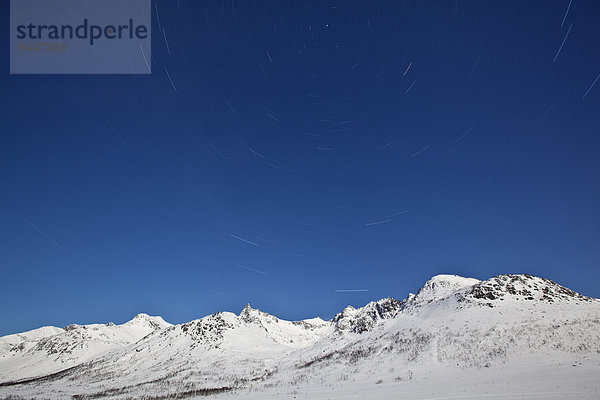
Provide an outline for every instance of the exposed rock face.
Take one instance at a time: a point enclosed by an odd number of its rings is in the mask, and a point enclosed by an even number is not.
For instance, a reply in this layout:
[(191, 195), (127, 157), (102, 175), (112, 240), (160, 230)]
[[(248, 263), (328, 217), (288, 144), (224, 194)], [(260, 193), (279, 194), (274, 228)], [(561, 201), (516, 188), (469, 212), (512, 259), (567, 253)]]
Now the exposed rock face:
[(234, 325), (226, 320), (223, 315), (223, 313), (217, 313), (198, 320), (193, 321), (180, 325), (179, 328), (186, 334), (196, 341), (207, 343), (214, 343), (218, 346), (219, 341), (223, 339), (225, 331), (234, 327)]
[(334, 317), (333, 322), (337, 331), (349, 331), (355, 333), (362, 333), (370, 330), (381, 320), (393, 318), (402, 308), (404, 302), (399, 301), (392, 298), (387, 298), (374, 302), (370, 302), (364, 307), (357, 309), (351, 306), (346, 307), (343, 311)]
[(471, 290), (466, 294), (476, 299), (489, 300), (504, 300), (509, 297), (514, 300), (541, 301), (551, 302), (560, 301), (571, 301), (590, 302), (595, 300), (589, 297), (584, 296), (547, 279), (535, 277), (526, 274), (522, 275), (508, 274), (497, 276), (473, 286)]

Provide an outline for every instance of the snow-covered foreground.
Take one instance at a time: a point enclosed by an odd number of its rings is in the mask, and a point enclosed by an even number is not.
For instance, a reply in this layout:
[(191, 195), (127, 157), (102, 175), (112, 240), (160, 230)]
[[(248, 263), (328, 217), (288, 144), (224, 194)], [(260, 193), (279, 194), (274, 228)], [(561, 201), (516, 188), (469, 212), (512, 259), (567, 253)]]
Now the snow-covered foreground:
[(582, 296), (551, 281), (526, 275), (503, 275), (484, 281), (441, 274), (431, 279), (418, 292), (402, 301), (386, 298), (357, 309), (348, 307), (331, 320), (284, 321), (248, 306), (238, 315), (222, 312), (180, 325), (170, 325), (158, 317), (140, 315), (124, 325), (71, 326), (64, 329), (47, 327), (22, 334), (0, 337), (0, 398), (115, 398), (199, 398), (208, 395), (218, 398), (257, 398), (337, 399), (350, 398), (396, 399), (600, 399), (600, 300)]
[(444, 367), (420, 367), (393, 371), (376, 369), (373, 373), (355, 377), (345, 380), (333, 377), (324, 379), (325, 383), (317, 385), (311, 384), (263, 389), (248, 390), (222, 395), (216, 398), (225, 400), (237, 398), (252, 399), (363, 399), (388, 400), (497, 399), (529, 399), (533, 400), (552, 399), (600, 399), (600, 390), (598, 382), (598, 362), (582, 361), (581, 366), (575, 357), (572, 363), (578, 363), (577, 368), (567, 363), (525, 365), (514, 364), (482, 369), (459, 369)]

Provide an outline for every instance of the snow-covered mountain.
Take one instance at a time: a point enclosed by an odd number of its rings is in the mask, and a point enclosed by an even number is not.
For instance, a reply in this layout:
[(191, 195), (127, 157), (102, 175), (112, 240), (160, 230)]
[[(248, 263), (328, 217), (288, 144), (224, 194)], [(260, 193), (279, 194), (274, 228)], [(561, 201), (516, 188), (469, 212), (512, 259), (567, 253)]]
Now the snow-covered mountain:
[(180, 325), (170, 325), (159, 318), (141, 314), (123, 325), (92, 325), (61, 328), (46, 327), (21, 334), (0, 337), (0, 398), (145, 398), (149, 399), (201, 397), (205, 395), (266, 398), (334, 398), (338, 397), (411, 398), (493, 398), (494, 391), (506, 398), (599, 398), (600, 388), (600, 300), (583, 296), (548, 280), (527, 275), (501, 275), (485, 281), (449, 275), (439, 275), (429, 280), (415, 295), (411, 294), (403, 301), (386, 298), (359, 308), (347, 307), (328, 322), (318, 318), (300, 321), (286, 321), (247, 306), (238, 315), (224, 311)]
[(0, 338), (0, 381), (16, 380), (51, 374), (82, 363), (108, 350), (119, 348), (138, 341), (150, 333), (171, 326), (160, 317), (154, 317), (143, 314), (138, 314), (131, 320), (121, 325), (116, 325), (112, 323), (103, 324), (81, 325), (72, 324), (63, 328), (51, 327), (44, 327), (19, 334), (8, 335)]

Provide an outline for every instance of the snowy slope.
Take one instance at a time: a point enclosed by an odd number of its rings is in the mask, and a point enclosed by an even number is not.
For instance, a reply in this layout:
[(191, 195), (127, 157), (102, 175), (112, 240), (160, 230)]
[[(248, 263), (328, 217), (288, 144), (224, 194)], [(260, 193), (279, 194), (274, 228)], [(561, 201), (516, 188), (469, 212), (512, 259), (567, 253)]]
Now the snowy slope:
[(420, 307), (445, 298), (463, 289), (469, 288), (481, 283), (479, 280), (471, 278), (466, 278), (454, 275), (437, 275), (432, 278), (419, 290), (415, 296), (410, 296), (408, 301), (412, 307)]
[[(209, 394), (221, 397), (290, 398), (464, 398), (599, 398), (600, 385), (594, 377), (600, 376), (600, 301), (578, 294), (551, 281), (526, 275), (501, 275), (485, 281), (442, 274), (429, 280), (418, 292), (402, 301), (386, 298), (359, 308), (347, 307), (330, 321), (315, 319), (294, 322), (286, 321), (248, 306), (238, 315), (222, 312), (183, 324), (171, 326), (163, 322), (151, 327), (142, 323), (150, 332), (145, 335), (108, 334), (110, 345), (71, 362), (74, 368), (57, 374), (19, 384), (11, 383), (0, 384), (0, 397), (9, 395), (50, 398), (132, 398), (199, 397)], [(7, 377), (24, 376), (23, 370), (38, 363), (36, 376), (59, 371), (55, 359), (69, 359), (71, 353), (45, 353), (34, 347), (49, 340), (61, 343), (66, 332), (46, 331), (22, 334), (20, 340), (12, 335), (0, 339), (0, 369)], [(20, 342), (36, 342), (13, 364), (5, 362), (6, 348)], [(98, 350), (99, 335), (77, 336), (78, 347)]]
[(70, 325), (64, 328), (50, 327), (44, 327), (20, 334), (4, 336), (0, 340), (0, 381), (20, 380), (54, 373), (79, 364), (92, 358), (103, 352), (135, 342), (152, 332), (171, 326), (160, 317), (154, 317), (143, 314), (139, 314), (131, 320), (121, 325), (112, 324)]

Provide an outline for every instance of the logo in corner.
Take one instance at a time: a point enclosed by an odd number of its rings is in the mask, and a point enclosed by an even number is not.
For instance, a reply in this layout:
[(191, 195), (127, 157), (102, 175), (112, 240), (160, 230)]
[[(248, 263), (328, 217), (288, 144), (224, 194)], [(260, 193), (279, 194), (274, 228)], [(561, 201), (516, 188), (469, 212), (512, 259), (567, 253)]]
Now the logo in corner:
[(150, 0), (10, 0), (10, 74), (151, 74), (151, 7)]

